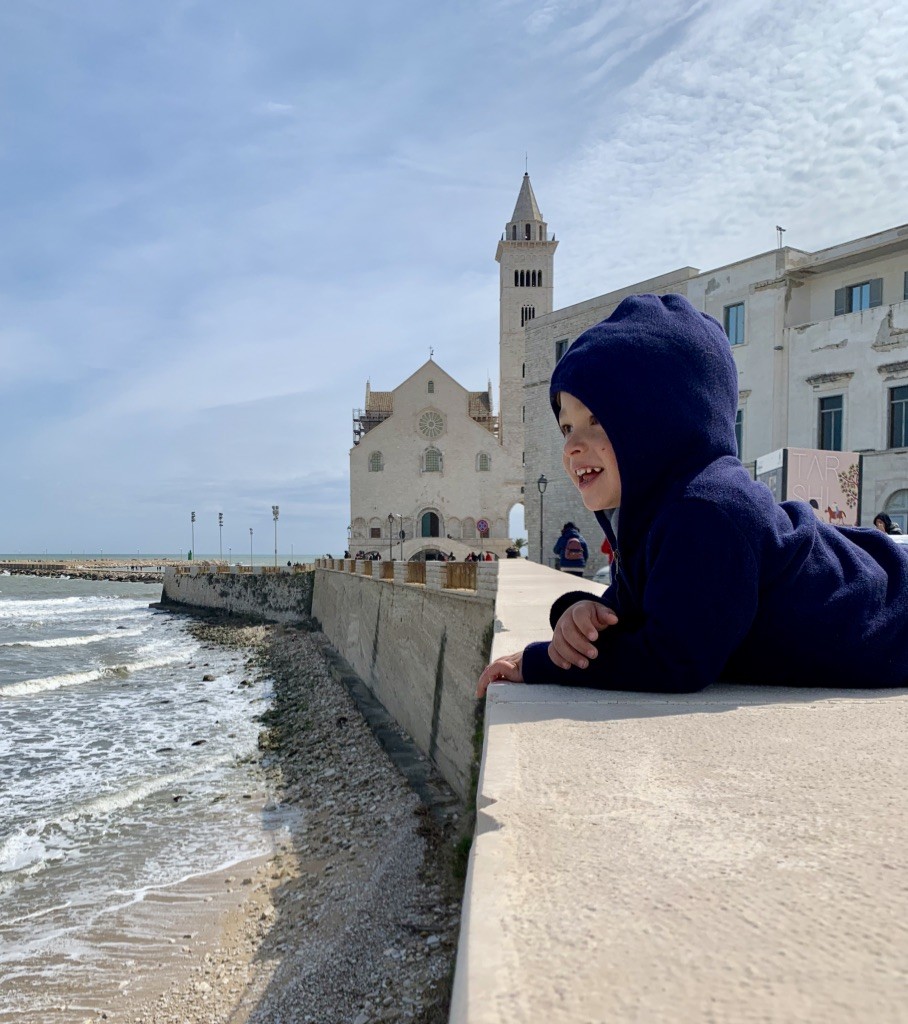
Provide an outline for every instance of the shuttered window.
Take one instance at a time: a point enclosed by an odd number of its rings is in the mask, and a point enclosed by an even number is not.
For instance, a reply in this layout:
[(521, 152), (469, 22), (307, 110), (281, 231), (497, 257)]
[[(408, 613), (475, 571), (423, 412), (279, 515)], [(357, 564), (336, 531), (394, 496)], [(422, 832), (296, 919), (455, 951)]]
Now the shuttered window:
[(875, 278), (870, 280), (846, 286), (835, 291), (834, 312), (836, 316), (882, 305), (882, 278)]

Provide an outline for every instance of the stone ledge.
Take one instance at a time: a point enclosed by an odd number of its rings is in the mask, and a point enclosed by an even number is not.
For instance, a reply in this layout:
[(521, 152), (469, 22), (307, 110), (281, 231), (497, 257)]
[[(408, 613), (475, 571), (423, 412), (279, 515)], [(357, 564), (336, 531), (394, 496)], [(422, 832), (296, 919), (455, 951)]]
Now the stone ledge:
[[(903, 1022), (908, 971), (908, 804), (906, 791), (908, 692), (714, 686), (697, 695), (644, 694), (498, 684), (489, 689), (476, 835), (471, 853), (450, 1021), (477, 1024), (659, 1021), (884, 1022)], [(549, 635), (540, 619), (550, 597), (568, 588), (557, 573), (538, 567), (511, 579), (503, 567), (496, 617), (496, 652)], [(514, 592), (533, 599), (519, 617)]]

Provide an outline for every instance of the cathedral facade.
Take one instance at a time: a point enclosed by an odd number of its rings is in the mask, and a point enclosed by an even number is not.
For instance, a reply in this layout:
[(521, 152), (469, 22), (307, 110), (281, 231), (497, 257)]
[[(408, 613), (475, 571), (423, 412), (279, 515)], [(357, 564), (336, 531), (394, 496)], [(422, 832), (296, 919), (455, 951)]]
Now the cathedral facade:
[(534, 195), (529, 176), (525, 173), (514, 210), (497, 246), (496, 259), (500, 267), (499, 412), (494, 411), (491, 384), (483, 391), (467, 391), (431, 358), (392, 391), (374, 391), (367, 383), (364, 406), (353, 413), (354, 444), (350, 452), (351, 512), (348, 547), (351, 553), (376, 551), (384, 558), (420, 559), (446, 553), (461, 559), (471, 552), (490, 551), (502, 557), (511, 542), (507, 528), (512, 507), (523, 502), (524, 474), (524, 427), (525, 325), (531, 320), (552, 311), (554, 254), (557, 242), (550, 236)]

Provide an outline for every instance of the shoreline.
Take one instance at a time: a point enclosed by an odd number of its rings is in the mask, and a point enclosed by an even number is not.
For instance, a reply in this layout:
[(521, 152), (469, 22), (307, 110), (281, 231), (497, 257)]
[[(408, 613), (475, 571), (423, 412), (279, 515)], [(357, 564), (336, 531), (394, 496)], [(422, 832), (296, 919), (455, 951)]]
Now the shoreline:
[(130, 979), (107, 1009), (82, 1019), (139, 1024), (276, 1024), (280, 1021), (408, 1022), (442, 1024), (446, 1021), (460, 916), (461, 884), (452, 880), (453, 836), (436, 825), (381, 748), (343, 687), (331, 676), (325, 637), (302, 628), (256, 625), (210, 616), (198, 618), (192, 629), (201, 642), (245, 649), (256, 671), (273, 680), (274, 698), (263, 719), (259, 745), (267, 784), (262, 806), (283, 811), (272, 854), (185, 881), (144, 902), (136, 912), (164, 925), (158, 945), (138, 955)]

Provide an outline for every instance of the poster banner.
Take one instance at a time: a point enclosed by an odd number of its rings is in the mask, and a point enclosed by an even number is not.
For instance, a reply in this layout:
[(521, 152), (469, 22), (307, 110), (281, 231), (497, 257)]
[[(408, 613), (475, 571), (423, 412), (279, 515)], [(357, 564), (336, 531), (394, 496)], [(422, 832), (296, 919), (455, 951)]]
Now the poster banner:
[(786, 498), (809, 502), (814, 508), (815, 513), (822, 521), (839, 526), (856, 526), (858, 518), (858, 504), (860, 481), (860, 454), (853, 452), (837, 452), (789, 447), (787, 451)]

